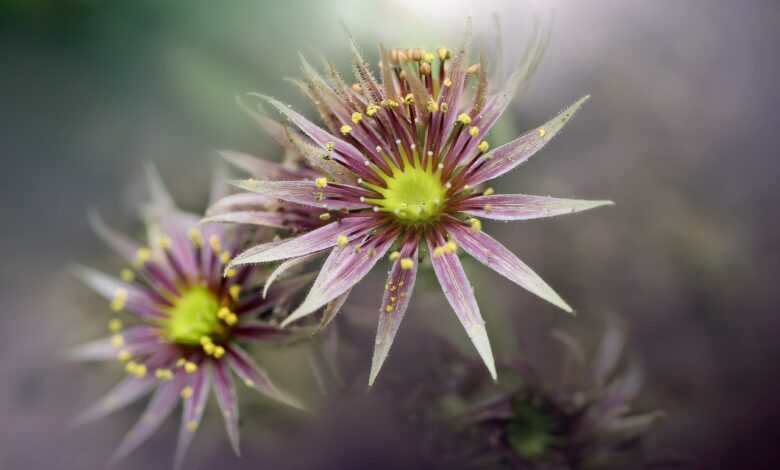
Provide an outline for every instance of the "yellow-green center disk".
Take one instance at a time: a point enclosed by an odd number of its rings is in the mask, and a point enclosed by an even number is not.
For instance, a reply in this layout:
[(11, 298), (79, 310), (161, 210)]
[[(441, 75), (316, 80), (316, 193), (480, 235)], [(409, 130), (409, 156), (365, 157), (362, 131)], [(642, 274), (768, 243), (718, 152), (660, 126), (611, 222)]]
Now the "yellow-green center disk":
[(198, 345), (204, 336), (213, 337), (220, 335), (224, 332), (224, 327), (220, 323), (217, 315), (220, 307), (219, 302), (215, 294), (203, 286), (194, 286), (185, 291), (176, 300), (173, 307), (168, 310), (169, 318), (163, 322), (165, 336), (172, 342), (187, 345)]

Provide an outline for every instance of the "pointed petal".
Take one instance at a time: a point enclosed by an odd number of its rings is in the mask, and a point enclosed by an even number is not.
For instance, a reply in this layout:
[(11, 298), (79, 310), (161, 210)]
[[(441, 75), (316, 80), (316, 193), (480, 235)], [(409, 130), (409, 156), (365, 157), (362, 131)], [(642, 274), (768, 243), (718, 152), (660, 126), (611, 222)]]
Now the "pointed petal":
[(198, 428), (202, 418), (209, 394), (210, 386), (210, 376), (205, 370), (201, 368), (192, 377), (190, 384), (192, 391), (192, 395), (185, 401), (179, 433), (174, 463), (174, 468), (178, 470), (181, 468), (184, 458)]
[(178, 210), (172, 197), (166, 187), (156, 167), (150, 163), (146, 163), (145, 168), (146, 178), (150, 193), (151, 200), (148, 206), (156, 211), (165, 212), (172, 212)]
[(228, 362), (232, 369), (245, 384), (272, 399), (298, 409), (305, 409), (301, 402), (287, 393), (282, 391), (274, 385), (264, 370), (260, 369), (245, 351), (236, 344), (230, 344), (228, 347)]
[(282, 327), (312, 313), (332, 300), (343, 294), (361, 280), (387, 251), (394, 240), (395, 234), (381, 239), (372, 239), (361, 246), (361, 241), (353, 241), (343, 247), (336, 247), (328, 257), (306, 298), (300, 306), (282, 322)]
[[(438, 280), (446, 297), (489, 371), (492, 378), (496, 380), (497, 376), (494, 359), (487, 334), (485, 324), (474, 296), (473, 289), (464, 272), (460, 261), (455, 253), (445, 253), (440, 256), (431, 256), (433, 267)], [(445, 245), (445, 239), (439, 234), (435, 234), (428, 239), (429, 253), (434, 253), (435, 247)]]
[(67, 360), (82, 361), (109, 361), (117, 359), (117, 349), (112, 345), (111, 338), (106, 338), (94, 341), (80, 345), (66, 353)]
[(300, 215), (282, 212), (256, 211), (235, 211), (203, 218), (202, 223), (225, 223), (246, 224), (277, 228), (287, 228), (298, 225), (303, 219)]
[(159, 427), (162, 423), (175, 409), (184, 381), (183, 374), (179, 374), (172, 381), (162, 383), (158, 388), (142, 416), (124, 438), (110, 459), (109, 466), (114, 464), (128, 455), (150, 437)]
[(329, 184), (323, 188), (318, 187), (314, 181), (275, 181), (243, 180), (241, 181), (232, 181), (231, 184), (242, 189), (285, 201), (328, 210), (357, 209), (369, 207), (366, 203), (360, 201), (359, 194), (365, 193), (366, 198), (372, 195), (357, 187), (348, 187), (344, 189), (345, 185)]
[(539, 276), (502, 244), (482, 231), (474, 232), (471, 228), (458, 224), (450, 224), (447, 229), (459, 246), (474, 258), (508, 279), (534, 294), (570, 313), (573, 312), (572, 308)]
[(456, 210), (470, 215), (497, 220), (526, 220), (551, 217), (579, 212), (607, 205), (613, 205), (613, 201), (603, 200), (584, 200), (555, 198), (547, 196), (539, 196), (519, 194), (504, 194), (500, 195), (478, 196), (467, 199), (461, 202), (456, 206)]
[(155, 350), (155, 346), (159, 343), (159, 329), (150, 326), (140, 325), (127, 328), (121, 332), (123, 343), (120, 347), (115, 346), (111, 337), (90, 342), (76, 347), (66, 353), (65, 357), (67, 360), (82, 361), (99, 361), (116, 360), (120, 349), (126, 350), (134, 355)]
[(227, 432), (231, 445), (237, 455), (240, 455), (239, 440), (238, 417), (238, 410), (235, 386), (225, 361), (214, 361), (211, 369), (217, 400), (224, 419)]
[(340, 311), (349, 296), (351, 288), (344, 293), (333, 300), (327, 304), (323, 312), (318, 329), (323, 329), (327, 327), (333, 320)]
[(81, 266), (76, 266), (73, 273), (86, 285), (105, 298), (112, 301), (118, 296), (123, 298), (123, 301), (118, 303), (117, 307), (123, 307), (143, 318), (157, 317), (157, 318), (166, 316), (160, 310), (153, 298), (146, 290), (136, 285), (124, 282), (93, 269)]
[(526, 161), (549, 142), (563, 127), (589, 97), (589, 95), (581, 98), (558, 115), (541, 126), (522, 135), (516, 139), (493, 150), (481, 157), (482, 162), (476, 166), (476, 170), (468, 177), (468, 183), (473, 186), (505, 174)]
[(262, 297), (267, 299), (268, 292), (273, 283), (283, 274), (289, 270), (306, 263), (314, 259), (319, 255), (316, 254), (312, 254), (289, 259), (283, 262), (273, 270), (266, 280), (263, 289)]
[(626, 341), (626, 337), (623, 330), (615, 324), (609, 324), (601, 340), (598, 351), (593, 364), (593, 375), (596, 389), (599, 390), (607, 384), (619, 361)]
[(74, 425), (81, 425), (90, 422), (108, 415), (134, 402), (149, 393), (156, 386), (156, 381), (152, 377), (139, 378), (128, 376), (120, 382), (107, 394), (101, 399), (79, 415), (74, 421)]
[[(417, 256), (418, 241), (416, 237), (411, 237), (404, 242), (400, 252), (400, 258), (394, 262), (389, 273), (379, 314), (379, 318), (368, 386), (372, 386), (383, 364), (387, 357), (397, 332), (407, 310), (416, 278), (418, 265)], [(409, 258), (413, 260), (413, 266), (408, 269), (401, 268), (401, 259)]]
[(259, 263), (282, 260), (314, 253), (331, 247), (337, 244), (337, 239), (341, 234), (351, 239), (361, 236), (367, 228), (374, 224), (374, 219), (370, 217), (351, 216), (324, 226), (320, 228), (304, 234), (279, 241), (262, 244), (251, 248), (238, 255), (230, 262), (228, 267), (233, 267), (237, 265)]
[(134, 241), (107, 226), (97, 212), (91, 210), (88, 215), (89, 222), (92, 228), (100, 239), (121, 256), (129, 262), (133, 262), (137, 254), (140, 245)]
[(264, 180), (294, 180), (302, 177), (294, 171), (290, 170), (279, 164), (271, 161), (255, 157), (245, 153), (227, 150), (222, 150), (218, 152), (222, 158), (239, 168), (245, 171), (254, 178)]
[(268, 209), (274, 207), (279, 204), (276, 199), (258, 194), (252, 193), (237, 193), (225, 197), (217, 201), (207, 209), (206, 216), (213, 216), (218, 214), (241, 211)]

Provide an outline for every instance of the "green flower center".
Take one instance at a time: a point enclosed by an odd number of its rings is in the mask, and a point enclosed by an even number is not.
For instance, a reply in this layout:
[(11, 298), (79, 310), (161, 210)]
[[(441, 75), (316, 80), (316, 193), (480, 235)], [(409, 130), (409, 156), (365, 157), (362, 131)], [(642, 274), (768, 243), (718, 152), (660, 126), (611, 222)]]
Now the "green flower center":
[(219, 336), (224, 333), (224, 327), (217, 316), (220, 306), (217, 296), (204, 286), (194, 286), (184, 291), (168, 311), (169, 318), (164, 321), (163, 325), (165, 336), (172, 342), (187, 345), (199, 345), (202, 338)]
[(555, 419), (543, 410), (528, 401), (524, 400), (513, 403), (513, 409), (514, 415), (506, 428), (508, 444), (520, 455), (530, 459), (541, 458), (556, 441), (554, 434)]
[(429, 168), (424, 168), (418, 165), (406, 164), (402, 170), (393, 165), (391, 175), (382, 175), (387, 187), (372, 187), (384, 197), (380, 199), (369, 199), (368, 202), (374, 204), (383, 211), (391, 213), (402, 223), (410, 225), (420, 225), (436, 221), (441, 214), (446, 201), (447, 187), (442, 183), (439, 171), (433, 171)]

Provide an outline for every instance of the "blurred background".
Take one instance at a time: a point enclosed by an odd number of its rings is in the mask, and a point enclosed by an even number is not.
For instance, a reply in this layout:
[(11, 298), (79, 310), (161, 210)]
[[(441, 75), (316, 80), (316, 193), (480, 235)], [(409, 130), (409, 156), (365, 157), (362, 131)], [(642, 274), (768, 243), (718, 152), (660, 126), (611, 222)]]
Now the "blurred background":
[[(495, 185), (498, 190), (617, 201), (615, 207), (557, 219), (486, 227), (539, 273), (579, 311), (577, 319), (570, 318), (476, 264), (467, 265), (499, 357), (543, 351), (551, 328), (565, 328), (590, 345), (596, 342), (610, 317), (628, 326), (630, 355), (642, 363), (646, 378), (642, 403), (667, 412), (648, 444), (654, 456), (685, 456), (696, 468), (777, 468), (780, 402), (777, 294), (777, 216), (780, 5), (776, 0), (607, 1), (467, 1), (463, 0), (207, 1), (6, 0), (0, 3), (0, 153), (3, 162), (0, 202), (4, 221), (0, 236), (0, 414), (7, 425), (0, 435), (0, 469), (100, 469), (138, 414), (138, 407), (84, 427), (70, 427), (72, 417), (107, 391), (120, 374), (117, 366), (94, 367), (63, 362), (62, 351), (105, 332), (105, 305), (67, 274), (72, 262), (106, 268), (109, 254), (86, 225), (86, 210), (96, 207), (113, 226), (133, 232), (137, 205), (144, 195), (143, 162), (154, 162), (183, 208), (202, 210), (217, 149), (228, 148), (277, 159), (280, 152), (235, 104), (235, 95), (252, 90), (274, 95), (308, 111), (301, 96), (282, 79), (299, 75), (297, 52), (322, 53), (348, 71), (349, 54), (339, 21), (347, 24), (374, 64), (377, 42), (398, 47), (457, 45), (467, 16), (473, 16), (479, 45), (489, 45), (493, 35), (491, 15), (497, 12), (504, 26), (506, 58), (519, 57), (534, 16), (553, 11), (552, 40), (537, 75), (495, 133), (494, 145), (541, 123), (586, 92), (593, 98), (559, 137), (530, 162)], [(243, 423), (243, 459), (233, 457), (214, 409), (210, 410), (188, 461), (189, 468), (421, 468), (415, 449), (419, 432), (388, 404), (410, 389), (389, 384), (428, 376), (438, 359), (428, 341), (433, 327), (457, 343), (465, 339), (439, 291), (417, 296), (377, 385), (369, 394), (365, 389), (382, 279), (378, 274), (356, 289), (345, 318), (355, 335), (353, 388), (320, 401), (321, 409), (312, 417), (268, 415), (260, 402), (251, 421)], [(150, 442), (117, 467), (169, 469), (179, 420), (171, 420)], [(296, 389), (314, 387), (298, 357), (289, 358), (297, 373), (276, 365), (282, 382)]]

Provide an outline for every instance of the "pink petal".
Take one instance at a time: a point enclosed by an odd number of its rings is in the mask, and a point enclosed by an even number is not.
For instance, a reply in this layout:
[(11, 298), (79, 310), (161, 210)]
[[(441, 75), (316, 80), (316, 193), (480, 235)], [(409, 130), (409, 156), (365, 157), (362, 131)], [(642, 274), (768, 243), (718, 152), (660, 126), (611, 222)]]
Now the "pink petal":
[(279, 204), (275, 198), (253, 193), (239, 193), (224, 197), (208, 208), (205, 215), (211, 216), (228, 212), (232, 212), (248, 210), (255, 210), (266, 209)]
[[(389, 273), (379, 314), (379, 318), (369, 380), (369, 387), (373, 384), (383, 364), (387, 357), (397, 332), (407, 310), (416, 278), (418, 265), (417, 254), (418, 241), (417, 237), (409, 237), (404, 243), (400, 251), (400, 258), (394, 262)], [(411, 269), (401, 269), (400, 260), (405, 258), (410, 258), (415, 262)]]
[(175, 457), (174, 469), (180, 469), (186, 453), (201, 422), (207, 400), (209, 395), (210, 385), (209, 374), (203, 369), (199, 369), (191, 378), (190, 386), (192, 389), (192, 395), (184, 402), (184, 406)]
[[(439, 256), (431, 256), (433, 268), (445, 295), (490, 373), (493, 379), (497, 378), (495, 363), (486, 330), (485, 324), (474, 296), (473, 289), (464, 272), (456, 253), (445, 253)], [(445, 239), (439, 234), (434, 234), (427, 240), (430, 253), (434, 253), (435, 247), (445, 245)]]
[(300, 409), (305, 409), (300, 401), (277, 388), (272, 382), (265, 371), (259, 368), (245, 351), (235, 344), (228, 345), (228, 363), (236, 374), (243, 380), (246, 385), (271, 398), (292, 407)]
[(113, 300), (118, 293), (123, 291), (127, 294), (124, 306), (127, 310), (136, 314), (142, 318), (161, 318), (166, 316), (161, 312), (157, 303), (148, 291), (134, 284), (124, 282), (95, 270), (81, 266), (77, 266), (74, 273), (89, 287), (108, 300)]
[(238, 412), (237, 400), (235, 386), (226, 365), (224, 361), (213, 361), (212, 374), (217, 400), (224, 419), (226, 428), (231, 445), (237, 455), (240, 455), (239, 443)]
[(365, 243), (358, 241), (351, 241), (347, 246), (334, 248), (326, 261), (305, 300), (295, 311), (282, 322), (282, 327), (312, 313), (324, 305), (346, 292), (362, 279), (386, 252), (394, 240), (395, 234), (379, 239), (372, 239)]
[(108, 415), (134, 402), (149, 393), (156, 385), (156, 380), (152, 377), (139, 378), (128, 376), (120, 382), (108, 393), (101, 399), (79, 415), (74, 421), (74, 424), (79, 425), (90, 422)]
[(343, 185), (329, 184), (323, 188), (318, 188), (314, 181), (288, 181), (244, 180), (242, 181), (233, 181), (232, 184), (242, 189), (285, 201), (328, 210), (357, 209), (369, 207), (366, 203), (360, 201), (358, 194), (364, 194), (369, 198), (372, 194), (364, 191), (360, 188), (352, 187), (343, 190)]
[(474, 232), (471, 228), (456, 223), (448, 225), (447, 229), (458, 245), (474, 258), (523, 288), (570, 313), (574, 310), (540, 277), (502, 244), (482, 231)]
[(264, 285), (262, 294), (263, 298), (267, 297), (269, 289), (278, 278), (287, 271), (295, 268), (315, 259), (319, 255), (315, 254), (307, 255), (289, 259), (283, 262), (273, 270), (266, 280)]
[(481, 157), (479, 163), (474, 166), (474, 170), (468, 178), (468, 184), (475, 186), (483, 182), (493, 179), (510, 171), (522, 163), (526, 161), (551, 140), (563, 127), (589, 97), (589, 95), (579, 99), (557, 116), (541, 126), (522, 135), (516, 139), (493, 150)]
[(250, 174), (253, 178), (265, 180), (291, 180), (301, 178), (301, 174), (307, 174), (290, 170), (279, 164), (268, 160), (255, 157), (245, 153), (233, 151), (223, 150), (218, 153), (227, 161)]
[(234, 212), (228, 212), (217, 215), (210, 216), (203, 219), (202, 223), (225, 223), (246, 224), (278, 228), (287, 228), (296, 226), (306, 219), (297, 214), (281, 212), (257, 211), (236, 211)]
[(496, 220), (526, 220), (551, 217), (579, 212), (607, 205), (613, 205), (613, 201), (603, 200), (585, 200), (554, 198), (547, 196), (538, 196), (519, 194), (503, 194), (501, 195), (477, 196), (462, 201), (455, 206), (455, 210), (471, 215)]

